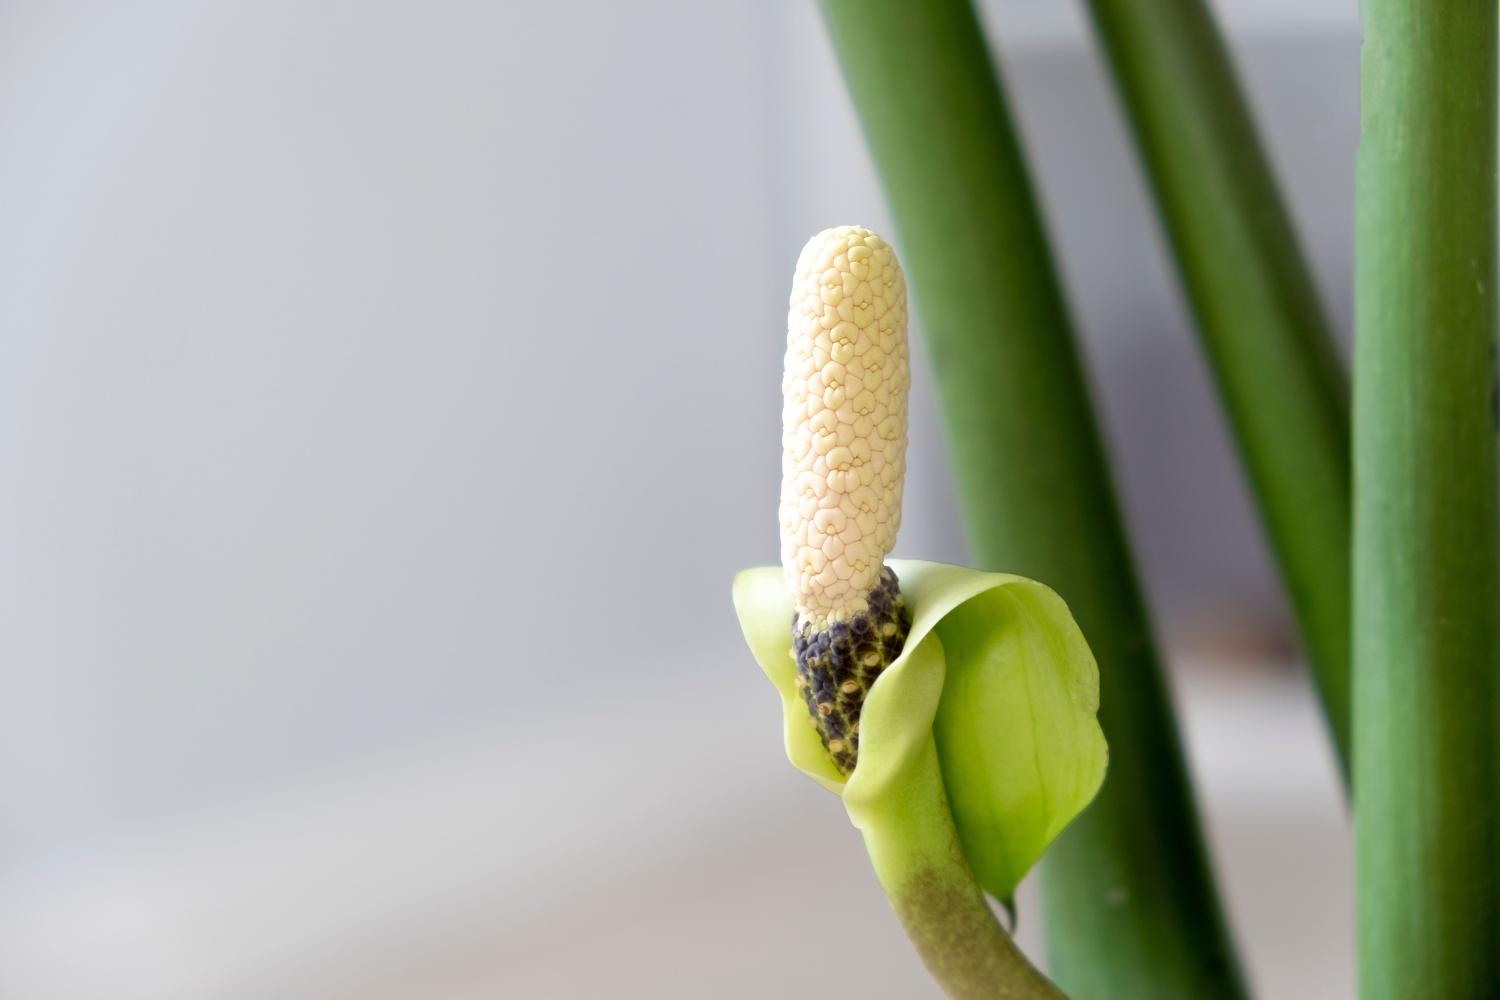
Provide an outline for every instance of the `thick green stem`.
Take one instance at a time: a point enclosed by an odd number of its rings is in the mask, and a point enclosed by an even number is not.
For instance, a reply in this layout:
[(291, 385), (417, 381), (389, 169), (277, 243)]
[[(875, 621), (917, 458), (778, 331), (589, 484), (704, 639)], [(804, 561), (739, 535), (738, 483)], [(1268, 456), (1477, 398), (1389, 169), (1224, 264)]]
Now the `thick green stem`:
[(969, 536), (981, 565), (1030, 576), (1051, 585), (1067, 600), (1098, 658), (1102, 691), (1100, 719), (1110, 744), (1110, 773), (1098, 798), (1050, 850), (1043, 865), (1053, 976), (1074, 997), (1241, 997), (1243, 990), (1214, 889), (1177, 733), (1060, 288), (1010, 117), (972, 7), (966, 0), (822, 0), (823, 11), (895, 219), (943, 405)]
[(907, 764), (912, 772), (900, 783), (907, 794), (885, 796), (865, 807), (851, 806), (851, 814), (860, 825), (874, 869), (909, 937), (935, 979), (953, 1000), (1062, 1000), (1062, 994), (1029, 963), (994, 916), (962, 853), (951, 817), (934, 742), (930, 736)]
[(1496, 0), (1363, 0), (1362, 131), (1357, 180), (1355, 455), (1355, 818), (1360, 988), (1366, 1000), (1493, 997), (1500, 980), (1500, 510), (1497, 506), (1496, 387)]
[(1349, 399), (1347, 385), (1328, 325), (1227, 52), (1204, 0), (1089, 0), (1093, 18), (1143, 159), (1191, 306), (1301, 628), (1329, 724), (1346, 776), (1349, 749), (1350, 543)]

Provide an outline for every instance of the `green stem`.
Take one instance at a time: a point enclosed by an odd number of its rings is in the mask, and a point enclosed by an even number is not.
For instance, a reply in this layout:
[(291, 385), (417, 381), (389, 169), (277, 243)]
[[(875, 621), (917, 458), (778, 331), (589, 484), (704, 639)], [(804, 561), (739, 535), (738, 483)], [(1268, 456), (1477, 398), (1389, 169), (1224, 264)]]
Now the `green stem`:
[(1355, 821), (1360, 987), (1366, 999), (1430, 997), (1448, 1000), (1494, 996), (1500, 977), (1500, 518), (1497, 489), (1495, 346), (1496, 326), (1496, 3), (1492, 0), (1363, 0), (1362, 137), (1357, 176), (1355, 455)]
[(1143, 159), (1192, 309), (1302, 631), (1340, 761), (1347, 777), (1349, 739), (1350, 537), (1349, 401), (1347, 384), (1327, 322), (1226, 49), (1204, 0), (1089, 0), (1093, 18)]
[(1063, 1000), (1063, 995), (1031, 965), (996, 920), (961, 851), (949, 809), (934, 742), (930, 735), (908, 764), (911, 773), (900, 782), (907, 794), (882, 796), (875, 804), (851, 807), (851, 815), (861, 828), (874, 869), (909, 937), (935, 979), (953, 1000)]
[(1073, 997), (1242, 997), (1244, 992), (1216, 896), (1173, 717), (1059, 284), (1019, 147), (974, 11), (966, 0), (822, 0), (824, 15), (894, 215), (941, 396), (969, 535), (981, 565), (1040, 579), (1067, 599), (1098, 657), (1102, 691), (1100, 719), (1110, 744), (1110, 773), (1098, 798), (1049, 851), (1043, 866), (1053, 977)]

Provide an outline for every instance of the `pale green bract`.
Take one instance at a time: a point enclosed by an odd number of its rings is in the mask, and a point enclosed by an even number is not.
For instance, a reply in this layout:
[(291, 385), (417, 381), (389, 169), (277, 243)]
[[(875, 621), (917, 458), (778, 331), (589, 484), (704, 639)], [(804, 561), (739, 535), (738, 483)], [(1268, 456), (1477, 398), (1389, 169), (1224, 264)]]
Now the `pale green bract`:
[(744, 635), (759, 665), (781, 694), (787, 755), (795, 766), (841, 797), (853, 824), (866, 833), (902, 811), (897, 804), (925, 793), (911, 783), (931, 780), (919, 759), (930, 740), (936, 744), (943, 785), (964, 856), (982, 888), (999, 900), (1010, 900), (1016, 886), (1058, 833), (1087, 805), (1103, 782), (1108, 752), (1098, 721), (1099, 687), (1096, 661), (1064, 602), (1045, 585), (1020, 577), (922, 561), (890, 560), (913, 620), (904, 650), (873, 685), (861, 711), (858, 765), (845, 781), (822, 746), (797, 689), (790, 628), (794, 607), (780, 566), (743, 570), (734, 581), (734, 601)]

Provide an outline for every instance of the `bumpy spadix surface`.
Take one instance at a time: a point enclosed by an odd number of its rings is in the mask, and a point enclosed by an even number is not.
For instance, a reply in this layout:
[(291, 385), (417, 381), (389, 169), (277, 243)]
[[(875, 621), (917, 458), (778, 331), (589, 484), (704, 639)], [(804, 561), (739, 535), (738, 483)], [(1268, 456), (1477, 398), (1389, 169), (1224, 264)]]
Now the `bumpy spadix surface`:
[(892, 249), (878, 235), (863, 227), (841, 227), (820, 232), (807, 243), (798, 260), (791, 293), (783, 386), (783, 478), (780, 503), (783, 567), (800, 619), (820, 630), (870, 610), (869, 595), (879, 586), (884, 559), (893, 546), (900, 523), (907, 431), (908, 354), (905, 280)]

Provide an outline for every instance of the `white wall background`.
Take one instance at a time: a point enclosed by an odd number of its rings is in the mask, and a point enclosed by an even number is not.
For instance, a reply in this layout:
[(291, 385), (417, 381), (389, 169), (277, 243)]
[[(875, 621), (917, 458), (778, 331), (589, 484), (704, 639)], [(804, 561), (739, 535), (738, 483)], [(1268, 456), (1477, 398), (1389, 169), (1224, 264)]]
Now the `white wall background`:
[[(776, 893), (802, 884), (774, 861), (789, 823), (828, 831), (829, 919), (868, 941), (893, 932), (834, 807), (780, 764), (770, 700), (739, 644), (726, 593), (734, 568), (773, 559), (779, 368), (786, 279), (802, 239), (825, 224), (889, 223), (812, 5), (783, 1), (605, 3), (11, 3), (0, 6), (0, 998), (591, 995), (585, 979), (549, 979), (559, 966), (622, 968), (641, 996), (698, 996), (709, 969), (754, 993)], [(1000, 44), (1090, 353), (1158, 615), (1186, 658), (1283, 658), (1284, 615), (1108, 88), (1072, 5), (1003, 0), (985, 10)], [(1347, 327), (1352, 154), (1357, 130), (1357, 33), (1352, 2), (1242, 3), (1223, 9), (1332, 311)], [(1343, 830), (1301, 681), (1264, 671), (1236, 701), (1202, 681), (1204, 718), (1230, 721), (1199, 749), (1222, 855), (1241, 819), (1287, 809), (1277, 829), (1307, 847), (1309, 875), (1262, 849), (1266, 866), (1327, 896), (1306, 918), (1346, 925)], [(919, 356), (905, 554), (963, 559), (937, 426)], [(1341, 940), (1298, 963), (1295, 937), (1261, 927), (1254, 848), (1227, 859), (1236, 911), (1262, 983), (1339, 992), (1347, 965)], [(911, 996), (921, 975), (893, 939), (869, 986)], [(703, 933), (694, 911), (737, 933), (697, 942), (700, 967), (660, 949), (663, 936)], [(1204, 632), (1252, 637), (1200, 648)]]

